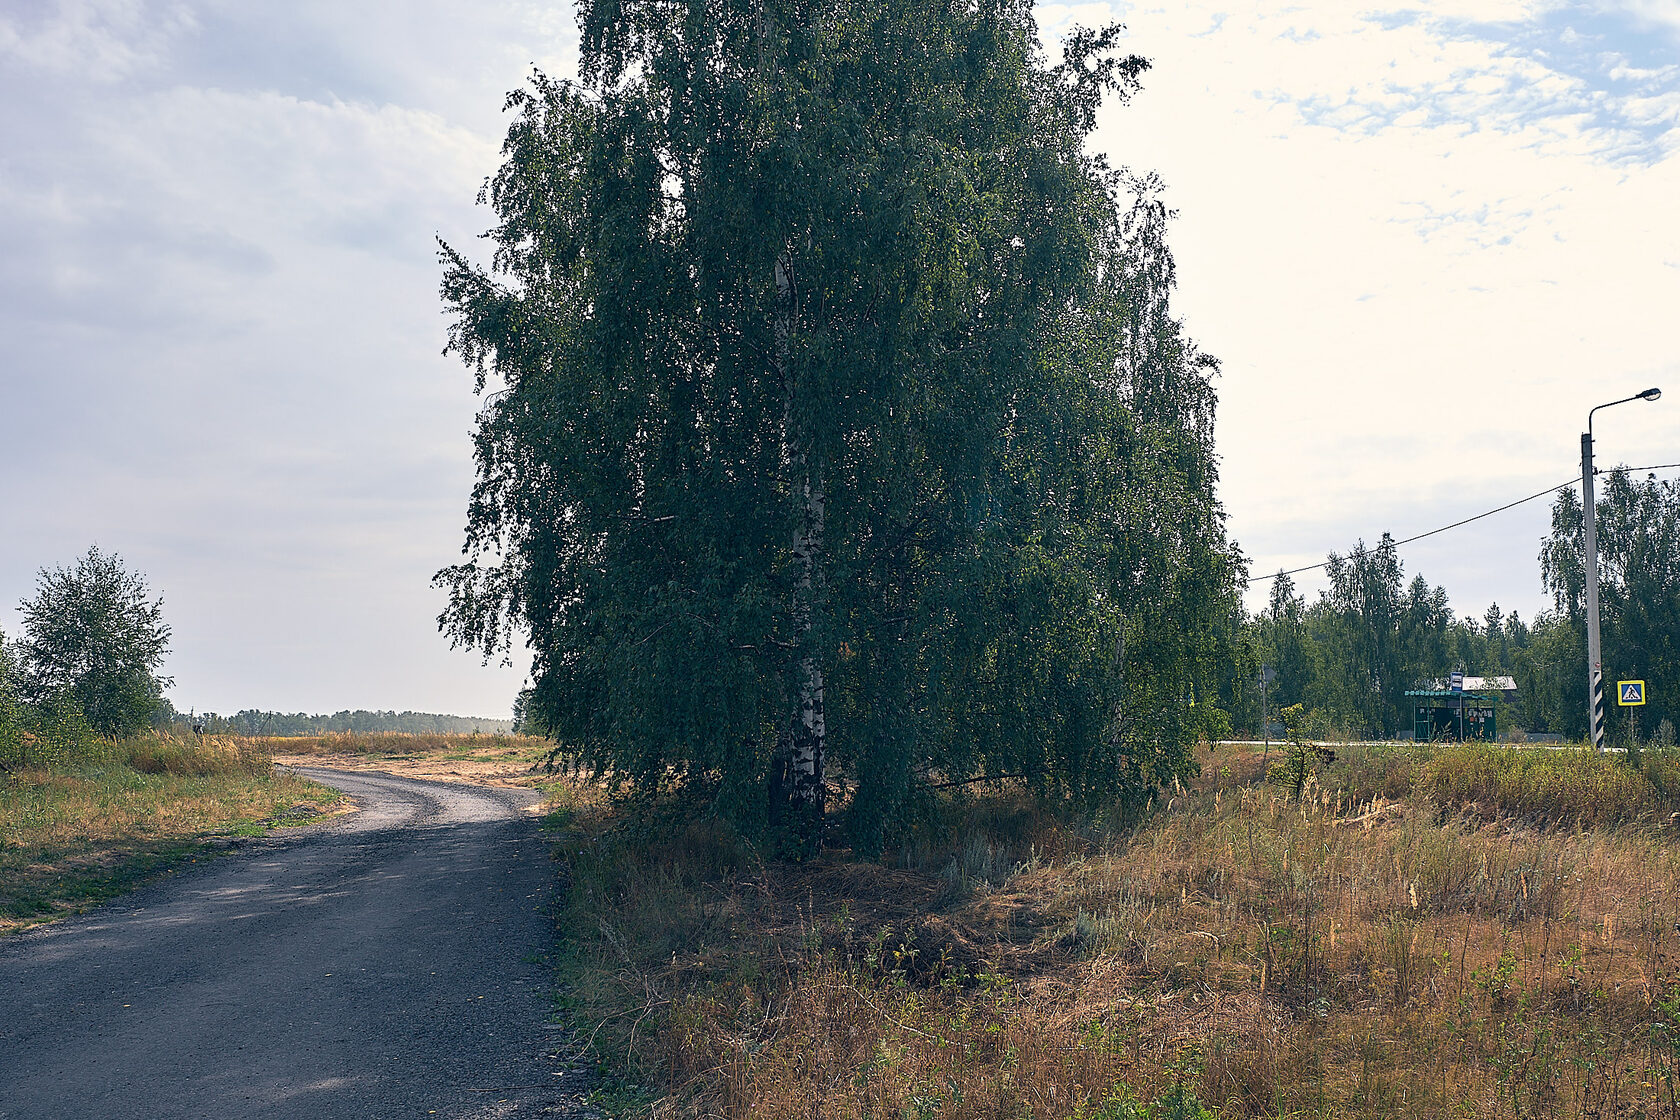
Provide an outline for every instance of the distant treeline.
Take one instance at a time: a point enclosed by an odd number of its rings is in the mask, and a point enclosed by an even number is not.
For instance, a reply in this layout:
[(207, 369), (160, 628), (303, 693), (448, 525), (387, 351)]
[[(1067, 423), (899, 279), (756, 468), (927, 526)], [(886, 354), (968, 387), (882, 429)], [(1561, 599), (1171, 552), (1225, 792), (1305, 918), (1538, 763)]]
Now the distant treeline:
[(244, 710), (228, 716), (211, 713), (195, 716), (174, 712), (170, 722), (188, 729), (198, 722), (206, 733), (270, 736), (308, 736), (339, 732), (376, 733), (386, 732), (426, 734), (511, 733), (514, 725), (512, 720), (402, 711), (345, 710), (330, 715)]
[[(1528, 623), (1492, 604), (1481, 617), (1455, 615), (1445, 589), (1415, 575), (1408, 583), (1393, 538), (1327, 557), (1327, 587), (1310, 603), (1284, 571), (1273, 578), (1268, 605), (1258, 613), (1238, 618), (1227, 672), (1216, 701), (1234, 730), (1252, 733), (1262, 727), (1262, 707), (1273, 722), (1283, 708), (1299, 704), (1313, 733), (1388, 736), (1411, 731), (1413, 702), (1406, 691), (1439, 686), (1453, 672), (1515, 678), (1516, 695), (1499, 719), (1502, 728), (1586, 738), (1587, 688), (1584, 515), (1579, 493), (1566, 487), (1554, 496), (1551, 534), (1540, 541), (1540, 577), (1553, 605)], [(1621, 468), (1600, 474), (1597, 501), (1602, 658), (1608, 692), (1618, 680), (1645, 680), (1646, 703), (1635, 708), (1609, 703), (1609, 738), (1619, 744), (1634, 738), (1672, 745), (1680, 715), (1680, 481), (1636, 478)], [(1262, 666), (1273, 670), (1263, 695), (1259, 681)]]

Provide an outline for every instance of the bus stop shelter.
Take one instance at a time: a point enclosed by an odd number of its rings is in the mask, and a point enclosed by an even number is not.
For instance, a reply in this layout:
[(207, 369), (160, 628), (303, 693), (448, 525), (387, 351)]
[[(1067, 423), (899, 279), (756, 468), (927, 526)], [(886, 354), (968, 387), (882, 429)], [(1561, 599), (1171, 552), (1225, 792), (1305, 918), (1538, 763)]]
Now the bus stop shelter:
[(1404, 694), (1413, 702), (1413, 739), (1420, 742), (1482, 740), (1491, 742), (1497, 739), (1496, 719), (1492, 696), (1488, 694), (1459, 691), (1429, 689), (1408, 691)]

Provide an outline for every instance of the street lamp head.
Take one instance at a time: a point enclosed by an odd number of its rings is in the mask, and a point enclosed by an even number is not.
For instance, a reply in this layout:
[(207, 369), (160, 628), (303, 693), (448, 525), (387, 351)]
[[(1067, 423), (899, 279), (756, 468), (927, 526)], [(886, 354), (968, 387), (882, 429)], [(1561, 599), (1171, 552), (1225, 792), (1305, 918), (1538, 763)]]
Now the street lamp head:
[(1648, 401), (1656, 401), (1661, 397), (1662, 393), (1660, 388), (1653, 387), (1644, 391), (1637, 396)]

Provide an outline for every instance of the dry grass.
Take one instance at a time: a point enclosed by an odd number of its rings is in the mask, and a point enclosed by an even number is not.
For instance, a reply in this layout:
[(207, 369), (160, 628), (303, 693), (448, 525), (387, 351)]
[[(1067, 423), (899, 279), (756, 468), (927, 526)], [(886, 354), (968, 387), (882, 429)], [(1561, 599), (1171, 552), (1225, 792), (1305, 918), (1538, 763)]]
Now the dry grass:
[(298, 755), (343, 755), (400, 756), (468, 751), (481, 747), (490, 748), (506, 744), (516, 746), (542, 743), (545, 748), (553, 745), (539, 738), (524, 736), (461, 734), (414, 734), (398, 732), (334, 732), (316, 736), (267, 737), (260, 740), (277, 754)]
[(276, 825), (303, 823), (340, 799), (337, 792), (274, 770), (264, 744), (235, 737), (179, 737), (152, 733), (116, 744), (94, 742), (58, 752), (50, 765), (0, 772), (0, 933), (64, 915), (128, 889), (149, 876), (205, 853), (210, 838), (255, 833)]
[(552, 741), (535, 736), (459, 734), (346, 733), (309, 737), (275, 737), (257, 740), (282, 764), (323, 766), (337, 769), (382, 771), (415, 778), (509, 786), (537, 786), (551, 778), (547, 764), (553, 748)]
[(640, 1106), (656, 1116), (1044, 1118), (1197, 1115), (1195, 1098), (1222, 1116), (1680, 1116), (1680, 873), (1666, 756), (1627, 764), (1573, 753), (1468, 748), (1438, 752), (1350, 747), (1313, 777), (1300, 799), (1258, 778), (1267, 763), (1255, 752), (1211, 757), (1198, 787), (1173, 790), (1146, 825), (1121, 833), (1097, 821), (1049, 817), (1007, 797), (956, 805), (957, 841), (909, 846), (883, 865), (850, 861), (841, 852), (804, 866), (767, 864), (713, 827), (662, 828), (595, 806), (571, 807), (568, 981), (594, 1047), (655, 1090)]

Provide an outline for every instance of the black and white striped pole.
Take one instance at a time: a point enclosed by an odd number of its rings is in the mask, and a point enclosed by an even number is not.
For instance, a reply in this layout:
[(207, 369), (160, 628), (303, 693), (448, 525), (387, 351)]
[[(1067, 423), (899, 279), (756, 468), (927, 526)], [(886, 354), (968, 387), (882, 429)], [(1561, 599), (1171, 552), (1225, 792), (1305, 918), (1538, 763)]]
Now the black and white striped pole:
[(1596, 533), (1596, 502), (1594, 490), (1593, 444), (1592, 431), (1593, 414), (1600, 409), (1636, 400), (1656, 401), (1661, 395), (1660, 388), (1651, 388), (1633, 396), (1598, 406), (1589, 411), (1587, 431), (1581, 436), (1582, 459), (1582, 494), (1584, 521), (1585, 566), (1584, 570), (1587, 612), (1589, 733), (1595, 749), (1603, 751), (1605, 736), (1605, 709), (1600, 640), (1598, 560)]

